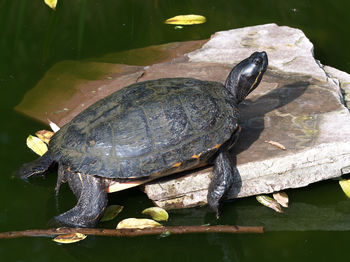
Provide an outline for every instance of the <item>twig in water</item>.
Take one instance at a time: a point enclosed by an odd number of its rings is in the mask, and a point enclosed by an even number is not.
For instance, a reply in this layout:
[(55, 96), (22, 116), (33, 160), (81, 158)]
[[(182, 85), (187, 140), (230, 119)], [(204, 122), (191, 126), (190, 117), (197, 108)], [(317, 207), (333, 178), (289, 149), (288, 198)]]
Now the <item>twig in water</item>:
[(49, 237), (59, 235), (77, 233), (81, 233), (87, 235), (105, 236), (118, 237), (131, 237), (149, 235), (157, 235), (165, 233), (169, 234), (180, 234), (203, 233), (263, 233), (263, 227), (232, 226), (219, 225), (215, 226), (177, 226), (157, 227), (141, 229), (112, 229), (90, 228), (63, 228), (41, 229), (37, 229), (21, 231), (13, 231), (0, 233), (0, 239), (7, 239), (25, 237)]

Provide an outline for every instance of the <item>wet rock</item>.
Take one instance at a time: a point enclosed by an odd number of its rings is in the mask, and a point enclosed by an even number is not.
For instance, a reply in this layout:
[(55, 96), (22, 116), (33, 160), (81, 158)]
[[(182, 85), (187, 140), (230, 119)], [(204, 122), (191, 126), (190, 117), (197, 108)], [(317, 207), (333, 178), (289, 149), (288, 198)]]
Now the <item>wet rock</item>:
[(176, 58), (201, 47), (208, 40), (202, 40), (179, 43), (177, 42), (108, 54), (103, 56), (85, 61), (62, 61), (53, 66), (44, 76), (33, 89), (27, 92), (20, 104), (15, 107), (16, 110), (35, 119), (47, 124), (49, 119), (60, 126), (62, 126), (68, 122), (75, 116), (95, 102), (108, 95), (122, 88), (138, 81), (148, 67), (147, 65), (151, 65), (155, 63), (170, 61)]
[[(255, 51), (266, 50), (269, 57), (269, 67), (260, 85), (240, 106), (242, 131), (238, 142), (233, 149), (237, 165), (234, 185), (229, 193), (229, 198), (243, 197), (306, 186), (312, 183), (341, 175), (341, 168), (350, 165), (350, 143), (348, 139), (350, 132), (350, 116), (344, 102), (350, 100), (350, 76), (346, 73), (322, 64), (314, 58), (312, 44), (300, 30), (272, 24), (215, 33), (208, 42), (200, 41), (185, 43), (175, 43), (126, 52), (104, 56), (93, 61), (72, 62), (68, 61), (57, 64), (49, 71), (33, 90), (29, 91), (22, 102), (16, 109), (44, 122), (49, 118), (61, 126), (89, 105), (104, 96), (134, 82), (167, 77), (191, 77), (223, 83), (232, 66)], [(147, 184), (143, 189), (156, 205), (166, 208), (178, 208), (205, 205), (208, 186), (212, 176), (212, 166), (204, 169), (167, 177)], [(152, 61), (143, 62), (142, 54), (154, 54), (164, 51)], [(129, 61), (138, 66), (114, 64), (124, 62), (121, 57), (132, 57)], [(286, 151), (265, 142), (271, 140), (286, 146)], [(141, 58), (134, 61), (135, 56)]]

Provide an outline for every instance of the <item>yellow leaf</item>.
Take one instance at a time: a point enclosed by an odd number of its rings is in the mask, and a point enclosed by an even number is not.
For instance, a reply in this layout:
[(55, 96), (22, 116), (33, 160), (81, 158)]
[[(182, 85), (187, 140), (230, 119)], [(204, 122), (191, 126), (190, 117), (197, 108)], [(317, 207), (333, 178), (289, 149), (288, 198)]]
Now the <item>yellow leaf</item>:
[(257, 201), (263, 205), (272, 209), (276, 211), (276, 212), (283, 213), (281, 205), (275, 200), (270, 197), (269, 197), (265, 195), (258, 195), (260, 196), (256, 196)]
[(46, 130), (39, 130), (41, 131), (37, 131), (35, 134), (38, 138), (47, 144), (49, 144), (49, 142), (51, 138), (54, 134), (54, 132)]
[(53, 241), (57, 242), (58, 243), (68, 244), (78, 242), (85, 239), (87, 236), (81, 233), (74, 233), (70, 234), (60, 235), (54, 238)]
[(284, 192), (278, 192), (273, 194), (273, 198), (282, 206), (284, 207), (288, 207), (289, 199), (288, 200), (288, 195)]
[(158, 221), (167, 221), (169, 217), (167, 211), (159, 207), (150, 207), (152, 208), (148, 208), (142, 211), (142, 214), (149, 215), (155, 220)]
[(123, 206), (117, 205), (111, 205), (107, 207), (102, 218), (101, 218), (100, 222), (104, 222), (112, 220), (123, 210)]
[(54, 10), (56, 9), (57, 1), (58, 0), (44, 0), (45, 4), (47, 5)]
[(48, 150), (48, 148), (46, 144), (41, 140), (38, 137), (30, 135), (27, 138), (26, 142), (27, 146), (37, 154), (41, 156), (47, 152)]
[(183, 25), (190, 25), (197, 24), (201, 24), (206, 22), (206, 18), (204, 16), (191, 14), (189, 15), (180, 15), (170, 18), (165, 21), (166, 24)]
[(344, 180), (340, 180), (339, 183), (343, 191), (349, 199), (350, 197), (350, 179), (342, 179)]
[(163, 226), (159, 223), (153, 220), (149, 219), (127, 218), (129, 219), (125, 219), (120, 222), (119, 223), (116, 228), (118, 229), (129, 228), (136, 228), (140, 229), (154, 227), (159, 227)]

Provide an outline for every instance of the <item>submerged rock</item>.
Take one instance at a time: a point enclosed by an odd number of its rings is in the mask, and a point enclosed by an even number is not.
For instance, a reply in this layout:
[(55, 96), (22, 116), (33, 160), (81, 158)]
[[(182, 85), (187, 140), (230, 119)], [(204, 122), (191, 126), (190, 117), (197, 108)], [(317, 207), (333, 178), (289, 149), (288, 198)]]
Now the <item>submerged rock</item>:
[[(115, 64), (110, 62), (120, 62), (120, 54), (107, 55), (94, 61), (78, 62), (68, 61), (57, 64), (49, 71), (33, 90), (29, 91), (21, 103), (16, 109), (44, 122), (49, 118), (60, 125), (66, 123), (89, 105), (103, 97), (123, 87), (135, 82), (166, 77), (191, 77), (206, 80), (224, 82), (232, 66), (255, 51), (265, 50), (269, 57), (269, 67), (260, 86), (240, 105), (242, 133), (232, 152), (236, 157), (236, 182), (229, 194), (229, 198), (242, 197), (300, 187), (319, 181), (340, 176), (342, 167), (350, 165), (350, 114), (344, 103), (350, 99), (350, 75), (333, 68), (323, 65), (314, 58), (313, 45), (300, 30), (273, 24), (269, 24), (215, 33), (209, 41), (198, 41), (163, 45), (130, 51), (129, 55), (160, 51), (164, 52), (147, 66), (141, 62), (136, 66)], [(156, 205), (165, 208), (177, 208), (190, 207), (205, 204), (208, 186), (212, 176), (212, 167), (171, 176), (144, 185), (144, 190)], [(264, 141), (273, 141), (285, 146), (284, 150)], [(127, 57), (129, 53), (123, 52), (123, 56)]]

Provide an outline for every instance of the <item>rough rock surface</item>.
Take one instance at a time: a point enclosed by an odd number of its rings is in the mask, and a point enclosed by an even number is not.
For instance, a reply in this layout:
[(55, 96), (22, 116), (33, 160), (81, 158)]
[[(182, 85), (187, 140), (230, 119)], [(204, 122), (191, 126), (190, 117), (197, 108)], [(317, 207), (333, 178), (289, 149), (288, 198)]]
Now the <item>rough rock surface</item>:
[[(342, 167), (350, 164), (350, 143), (347, 139), (350, 133), (350, 118), (349, 111), (344, 105), (340, 86), (348, 87), (349, 75), (329, 67), (324, 67), (313, 57), (313, 45), (300, 30), (268, 24), (263, 26), (251, 27), (217, 33), (200, 49), (188, 54), (190, 63), (213, 62), (219, 64), (227, 64), (231, 61), (239, 61), (256, 50), (267, 50), (269, 57), (269, 69), (260, 87), (240, 106), (243, 130), (240, 138), (232, 153), (236, 155), (237, 169), (235, 183), (229, 194), (229, 198), (241, 197), (278, 191), (288, 188), (302, 187), (314, 182), (340, 176)], [(194, 206), (206, 203), (207, 190), (212, 174), (212, 167), (174, 179), (169, 178), (154, 182), (145, 186), (145, 191), (157, 205), (167, 208), (177, 208), (185, 206)], [(288, 150), (282, 150), (264, 142), (269, 140), (276, 141), (285, 146)]]
[[(229, 198), (242, 197), (304, 186), (314, 182), (340, 176), (342, 167), (350, 165), (350, 142), (347, 138), (350, 134), (350, 114), (344, 103), (350, 100), (350, 75), (333, 68), (323, 65), (314, 58), (312, 44), (300, 30), (272, 24), (215, 33), (208, 42), (200, 41), (179, 44), (177, 43), (159, 46), (159, 52), (165, 52), (150, 66), (142, 67), (143, 63), (134, 66), (110, 64), (110, 62), (119, 62), (120, 54), (103, 56), (94, 62), (62, 62), (54, 66), (28, 95), (16, 109), (22, 112), (45, 122), (47, 117), (61, 125), (67, 122), (88, 105), (104, 96), (133, 82), (166, 77), (191, 77), (207, 80), (224, 82), (232, 66), (255, 51), (265, 50), (269, 57), (269, 67), (259, 87), (240, 105), (242, 130), (240, 139), (232, 152), (236, 157), (237, 165), (235, 183), (229, 194)], [(149, 183), (143, 188), (149, 197), (159, 206), (167, 208), (181, 208), (205, 204), (208, 185), (212, 175), (212, 167), (173, 176)], [(282, 150), (264, 141), (276, 141), (285, 146), (287, 150)], [(136, 54), (148, 53), (146, 48), (141, 51), (131, 51)], [(63, 85), (72, 88), (63, 90), (58, 87)], [(158, 49), (152, 46), (151, 53)], [(48, 90), (47, 86), (56, 86)], [(63, 81), (59, 86), (56, 81)], [(70, 65), (77, 69), (72, 71)], [(57, 103), (52, 103), (53, 97)]]

